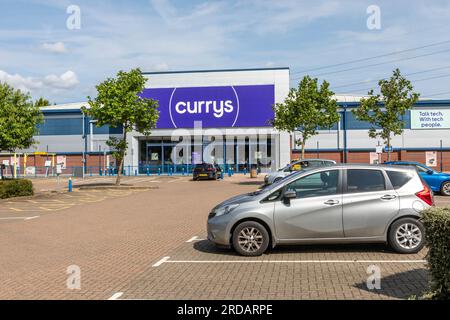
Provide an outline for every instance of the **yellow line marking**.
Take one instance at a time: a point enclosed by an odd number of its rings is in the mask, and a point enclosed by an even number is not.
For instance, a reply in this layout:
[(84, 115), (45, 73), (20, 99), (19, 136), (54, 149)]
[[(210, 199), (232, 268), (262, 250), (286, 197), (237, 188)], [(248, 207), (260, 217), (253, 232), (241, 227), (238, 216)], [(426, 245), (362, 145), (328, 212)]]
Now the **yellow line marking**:
[(24, 210), (12, 207), (9, 208), (9, 209), (14, 211), (18, 211), (19, 212), (24, 211)]

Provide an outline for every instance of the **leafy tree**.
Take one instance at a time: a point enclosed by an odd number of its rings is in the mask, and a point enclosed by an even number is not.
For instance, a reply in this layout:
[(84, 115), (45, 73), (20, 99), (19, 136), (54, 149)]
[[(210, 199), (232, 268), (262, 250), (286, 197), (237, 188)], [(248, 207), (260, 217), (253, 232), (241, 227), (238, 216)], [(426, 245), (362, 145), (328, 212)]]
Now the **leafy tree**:
[(294, 142), (301, 145), (301, 155), (304, 159), (305, 145), (307, 140), (311, 137), (318, 134), (318, 130), (324, 128), (331, 128), (339, 119), (338, 109), (336, 101), (331, 97), (335, 94), (329, 90), (329, 83), (325, 80), (319, 87), (317, 78), (313, 79), (306, 75), (298, 85), (298, 88), (291, 88), (287, 97), (284, 102), (275, 104), (273, 108), (275, 113), (275, 117), (272, 123), (275, 128), (282, 131), (286, 131), (290, 133), (298, 132), (302, 135)]
[(41, 97), (39, 99), (35, 101), (35, 106), (39, 107), (43, 107), (51, 105), (50, 104), (49, 100), (45, 99)]
[(35, 141), (33, 137), (37, 134), (37, 125), (43, 122), (43, 116), (38, 106), (35, 105), (31, 99), (30, 95), (17, 90), (5, 83), (0, 83), (0, 151), (14, 152), (19, 149), (26, 149), (33, 145)]
[(123, 163), (127, 148), (127, 134), (134, 130), (145, 135), (150, 135), (151, 129), (155, 127), (159, 115), (158, 110), (158, 101), (140, 97), (139, 95), (144, 89), (146, 80), (139, 69), (134, 69), (128, 72), (119, 71), (116, 78), (109, 78), (103, 82), (96, 86), (97, 92), (97, 97), (93, 99), (88, 96), (89, 109), (83, 108), (84, 113), (97, 121), (96, 126), (98, 127), (106, 125), (123, 128), (123, 133), (122, 138), (112, 137), (107, 141), (107, 145), (111, 147), (113, 151), (113, 155), (119, 165), (116, 185), (120, 184), (121, 175), (123, 168)]
[(369, 130), (369, 137), (374, 138), (381, 137), (388, 148), (388, 160), (390, 160), (391, 137), (402, 133), (404, 129), (404, 122), (402, 119), (406, 112), (412, 108), (419, 98), (419, 94), (414, 92), (411, 82), (402, 76), (399, 69), (396, 69), (389, 80), (383, 79), (378, 82), (380, 89), (380, 94), (375, 95), (373, 90), (368, 92), (369, 97), (361, 100), (360, 106), (352, 111), (358, 120), (369, 122), (372, 126)]

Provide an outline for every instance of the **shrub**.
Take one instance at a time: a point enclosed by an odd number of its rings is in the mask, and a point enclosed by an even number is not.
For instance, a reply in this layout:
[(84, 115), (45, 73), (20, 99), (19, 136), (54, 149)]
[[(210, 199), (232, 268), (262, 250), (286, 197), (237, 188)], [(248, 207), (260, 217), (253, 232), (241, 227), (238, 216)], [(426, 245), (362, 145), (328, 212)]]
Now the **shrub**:
[(431, 293), (427, 296), (432, 299), (450, 299), (450, 207), (444, 208), (439, 208), (433, 207), (423, 212), (423, 221), (426, 231), (426, 239), (428, 243), (429, 250), (427, 255), (427, 259), (431, 275)]
[(33, 186), (31, 180), (21, 179), (13, 179), (9, 180), (0, 180), (0, 198), (3, 199), (12, 197), (25, 196), (33, 195)]

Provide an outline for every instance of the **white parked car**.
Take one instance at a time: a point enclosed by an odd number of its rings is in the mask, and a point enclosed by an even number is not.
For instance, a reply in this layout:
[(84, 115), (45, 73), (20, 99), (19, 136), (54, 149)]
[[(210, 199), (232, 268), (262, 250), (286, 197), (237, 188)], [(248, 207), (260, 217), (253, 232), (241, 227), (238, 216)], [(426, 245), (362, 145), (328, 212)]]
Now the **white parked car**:
[(332, 160), (324, 159), (306, 159), (304, 160), (297, 160), (292, 162), (286, 166), (280, 169), (265, 176), (264, 181), (265, 185), (268, 185), (278, 181), (294, 172), (311, 168), (315, 168), (334, 165), (336, 162)]

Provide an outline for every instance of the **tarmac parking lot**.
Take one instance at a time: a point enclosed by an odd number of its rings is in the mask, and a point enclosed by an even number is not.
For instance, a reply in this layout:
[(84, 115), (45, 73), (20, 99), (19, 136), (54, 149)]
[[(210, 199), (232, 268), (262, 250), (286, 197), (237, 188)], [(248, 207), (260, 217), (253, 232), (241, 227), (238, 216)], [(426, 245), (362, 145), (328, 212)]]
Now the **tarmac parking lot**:
[[(257, 258), (240, 257), (230, 250), (218, 249), (205, 239), (206, 218), (212, 207), (230, 196), (256, 190), (263, 178), (251, 179), (247, 176), (236, 175), (223, 181), (191, 181), (190, 177), (174, 176), (124, 177), (123, 184), (140, 187), (133, 189), (75, 189), (70, 193), (66, 192), (51, 179), (34, 180), (38, 195), (32, 197), (0, 201), (0, 299), (402, 299), (421, 294), (427, 287), (428, 275), (425, 262), (426, 249), (414, 255), (398, 255), (383, 245), (325, 245), (278, 247)], [(113, 182), (113, 177), (98, 177), (74, 181), (74, 185), (102, 185)], [(376, 270), (381, 278), (379, 288), (368, 289), (367, 282)], [(450, 199), (435, 196), (437, 205), (450, 205)], [(72, 282), (74, 266), (80, 271), (76, 274), (78, 282)]]

